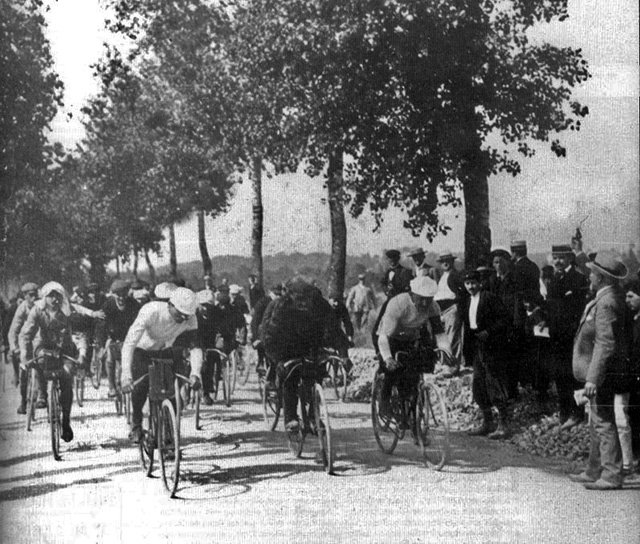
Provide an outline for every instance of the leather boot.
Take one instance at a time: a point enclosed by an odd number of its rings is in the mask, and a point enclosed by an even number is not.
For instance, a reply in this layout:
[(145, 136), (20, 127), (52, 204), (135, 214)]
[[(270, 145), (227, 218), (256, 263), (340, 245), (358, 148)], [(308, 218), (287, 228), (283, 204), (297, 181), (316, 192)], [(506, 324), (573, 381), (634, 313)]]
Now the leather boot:
[(485, 436), (492, 432), (494, 426), (492, 413), (490, 412), (483, 412), (483, 421), (480, 426), (475, 428), (468, 431), (468, 435), (473, 436)]

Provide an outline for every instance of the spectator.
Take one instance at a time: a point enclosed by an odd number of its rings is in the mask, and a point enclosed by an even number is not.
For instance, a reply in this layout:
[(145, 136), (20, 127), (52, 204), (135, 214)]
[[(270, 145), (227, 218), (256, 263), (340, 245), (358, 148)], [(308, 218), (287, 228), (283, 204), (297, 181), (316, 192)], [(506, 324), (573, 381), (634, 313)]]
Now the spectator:
[(422, 276), (427, 276), (433, 279), (437, 282), (440, 278), (440, 273), (438, 269), (427, 262), (424, 250), (421, 247), (410, 252), (409, 255), (412, 259), (415, 265), (413, 272), (413, 277)]
[(358, 283), (349, 290), (346, 302), (346, 306), (351, 313), (355, 322), (355, 326), (358, 330), (362, 330), (366, 326), (369, 314), (376, 306), (373, 290), (366, 283), (366, 278), (365, 274), (358, 274)]
[[(614, 403), (616, 410), (616, 423), (622, 448), (623, 464), (623, 473), (630, 474), (634, 468), (639, 469), (640, 447), (640, 280), (634, 280), (626, 286), (626, 304), (630, 311), (630, 316), (627, 337), (629, 348), (629, 379), (627, 383), (626, 392), (620, 395), (617, 394)], [(628, 425), (631, 430), (631, 444), (629, 444), (625, 431)], [(631, 449), (632, 455), (628, 455)], [(622, 436), (620, 430), (623, 429)]]
[(249, 305), (252, 311), (255, 306), (259, 300), (266, 296), (263, 287), (258, 283), (256, 274), (251, 274), (248, 276), (249, 284)]
[[(505, 379), (505, 368), (508, 363), (506, 347), (510, 316), (506, 308), (498, 296), (481, 289), (480, 275), (476, 270), (465, 274), (464, 285), (469, 295), (462, 306), (462, 318), (464, 322), (465, 358), (473, 363), (473, 398), (482, 411), (483, 419), (481, 426), (471, 430), (469, 434), (479, 436), (487, 436), (492, 439), (500, 439), (508, 437), (507, 386)], [(494, 428), (492, 407), (495, 407), (498, 413), (498, 425)]]
[(587, 489), (596, 490), (620, 489), (623, 481), (621, 449), (615, 422), (614, 401), (617, 380), (625, 371), (627, 350), (624, 326), (624, 293), (618, 283), (627, 276), (627, 269), (618, 255), (610, 251), (602, 251), (595, 254), (592, 262), (586, 263), (590, 271), (589, 279), (591, 288), (596, 297), (585, 307), (575, 337), (573, 351), (573, 376), (584, 385), (584, 394), (590, 401), (590, 432), (591, 446), (586, 470), (578, 475), (571, 475), (570, 479), (584, 484)]

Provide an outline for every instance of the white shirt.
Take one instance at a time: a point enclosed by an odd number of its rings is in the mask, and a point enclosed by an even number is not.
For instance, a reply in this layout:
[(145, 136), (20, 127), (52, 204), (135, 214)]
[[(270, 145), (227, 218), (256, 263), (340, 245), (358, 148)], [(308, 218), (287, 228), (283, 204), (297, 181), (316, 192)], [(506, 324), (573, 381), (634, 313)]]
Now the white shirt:
[(470, 298), (469, 315), (469, 321), (471, 330), (478, 330), (477, 319), (477, 312), (480, 296), (480, 292)]
[(444, 272), (439, 281), (437, 291), (434, 297), (434, 301), (453, 299), (457, 298), (456, 297), (455, 293), (449, 288), (448, 283), (448, 279), (450, 271)]
[[(179, 335), (186, 331), (197, 330), (197, 319), (195, 315), (180, 324), (169, 313), (168, 302), (152, 301), (143, 306), (140, 310), (136, 319), (129, 329), (122, 347), (122, 382), (131, 380), (131, 370), (134, 350), (138, 348), (148, 351), (153, 351), (165, 349), (171, 347)], [(190, 350), (191, 374), (200, 376), (203, 357), (201, 348)]]

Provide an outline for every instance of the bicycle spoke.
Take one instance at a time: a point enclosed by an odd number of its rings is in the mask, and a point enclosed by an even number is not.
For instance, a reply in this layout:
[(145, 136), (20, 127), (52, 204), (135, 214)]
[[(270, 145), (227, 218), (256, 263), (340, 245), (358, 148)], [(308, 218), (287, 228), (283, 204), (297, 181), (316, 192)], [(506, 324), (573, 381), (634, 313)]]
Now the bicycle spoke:
[(422, 386), (416, 409), (417, 435), (426, 465), (434, 470), (441, 470), (447, 460), (449, 453), (449, 430), (448, 415), (444, 399), (437, 387), (429, 382)]
[[(381, 412), (383, 374), (377, 374), (374, 380), (371, 404), (372, 421), (375, 438), (381, 450), (389, 455), (394, 451), (398, 441), (404, 433), (399, 427), (398, 423), (393, 413), (385, 414)], [(397, 400), (397, 389), (393, 388), (391, 398), (388, 403), (393, 407)]]

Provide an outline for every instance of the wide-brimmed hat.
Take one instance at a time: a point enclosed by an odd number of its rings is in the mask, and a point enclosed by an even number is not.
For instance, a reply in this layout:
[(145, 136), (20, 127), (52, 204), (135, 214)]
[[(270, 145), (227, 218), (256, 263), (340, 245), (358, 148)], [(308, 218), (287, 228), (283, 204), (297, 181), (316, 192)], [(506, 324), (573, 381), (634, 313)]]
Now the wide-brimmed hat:
[(437, 260), (436, 258), (436, 262), (441, 262), (449, 260), (455, 260), (456, 258), (457, 257), (450, 252), (443, 252), (439, 254)]
[(510, 248), (513, 252), (514, 249), (522, 249), (526, 250), (527, 248), (527, 244), (525, 240), (515, 240), (510, 243)]
[(595, 270), (608, 277), (621, 280), (626, 278), (628, 274), (628, 270), (626, 266), (622, 261), (619, 255), (612, 251), (604, 250), (594, 254), (590, 254), (591, 262), (586, 263), (586, 266), (593, 270)]
[(428, 276), (419, 276), (411, 280), (410, 284), (411, 292), (417, 295), (424, 297), (431, 297), (435, 296), (438, 287), (436, 282)]
[(180, 313), (191, 316), (195, 314), (197, 306), (196, 297), (194, 292), (187, 288), (181, 287), (177, 287), (171, 295), (169, 301)]
[(417, 248), (409, 252), (408, 255), (410, 257), (425, 255), (425, 251), (421, 248)]
[(557, 244), (556, 245), (552, 245), (552, 249), (551, 250), (552, 254), (572, 254), (573, 252), (569, 244)]

